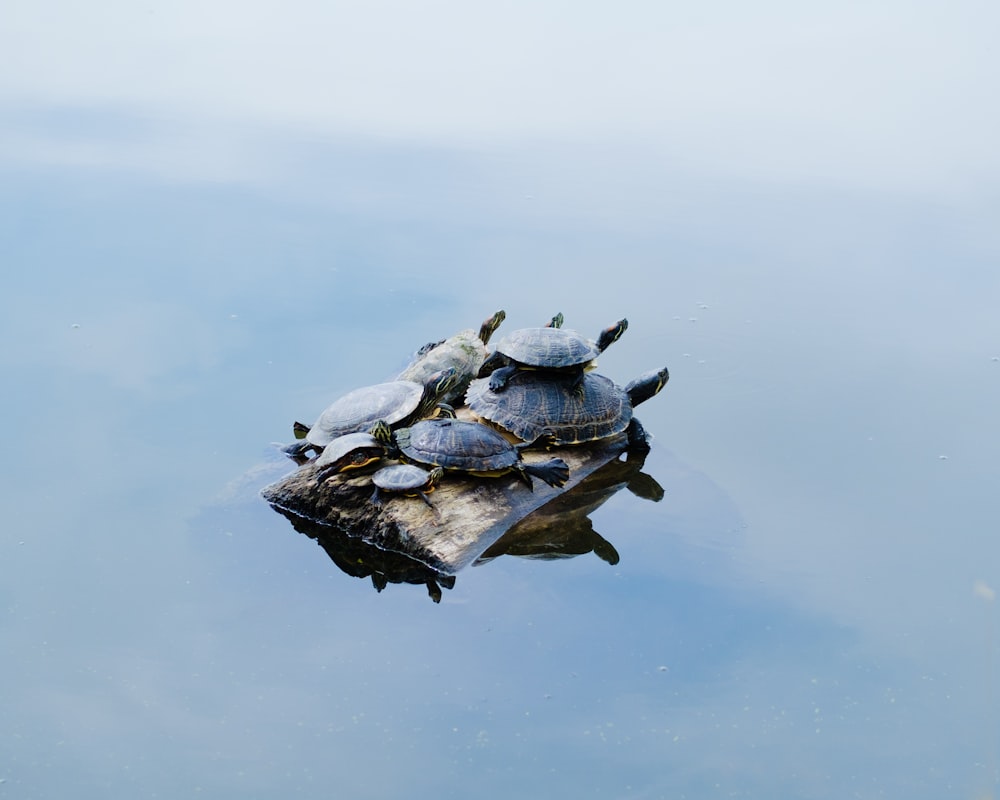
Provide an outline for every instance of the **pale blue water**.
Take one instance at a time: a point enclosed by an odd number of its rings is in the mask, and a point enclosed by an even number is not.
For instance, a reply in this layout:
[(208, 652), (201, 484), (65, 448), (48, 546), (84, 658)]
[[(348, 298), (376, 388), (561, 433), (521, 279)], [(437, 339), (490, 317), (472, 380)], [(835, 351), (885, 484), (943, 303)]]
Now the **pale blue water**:
[[(0, 163), (2, 417), (7, 421), (1, 540), (0, 797), (440, 797), (767, 798), (994, 797), (997, 784), (997, 615), (1000, 515), (996, 498), (1000, 365), (998, 200), (993, 173), (934, 192), (917, 180), (776, 174), (657, 159), (623, 136), (602, 147), (564, 146), (555, 137), (448, 146), (405, 135), (392, 138), (226, 129), (210, 142), (195, 131), (165, 150), (139, 147), (169, 127), (164, 120), (97, 105), (62, 108), (17, 103), (2, 118), (27, 141), (99, 141), (121, 160), (80, 152), (22, 158), (11, 144)], [(625, 315), (630, 329), (600, 360), (600, 370), (620, 382), (667, 364), (672, 381), (637, 414), (655, 438), (644, 470), (666, 490), (658, 503), (621, 491), (592, 514), (593, 527), (621, 556), (613, 567), (593, 553), (547, 561), (504, 556), (463, 571), (435, 605), (424, 586), (391, 584), (377, 593), (370, 579), (350, 577), (257, 496), (292, 466), (273, 446), (343, 391), (392, 376), (417, 346), (478, 323), (501, 306), (510, 328), (541, 323), (557, 311), (588, 336)], [(228, 169), (227, 147), (255, 154), (254, 170)]]

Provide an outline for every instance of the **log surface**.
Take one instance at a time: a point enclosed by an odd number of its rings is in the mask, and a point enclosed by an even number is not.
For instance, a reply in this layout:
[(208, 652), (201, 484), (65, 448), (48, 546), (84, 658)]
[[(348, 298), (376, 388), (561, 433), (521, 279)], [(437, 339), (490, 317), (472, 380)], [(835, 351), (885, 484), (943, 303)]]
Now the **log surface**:
[(618, 458), (628, 449), (625, 436), (585, 445), (524, 452), (525, 462), (562, 458), (570, 468), (569, 479), (563, 488), (553, 488), (533, 478), (533, 491), (514, 473), (496, 478), (478, 478), (449, 472), (430, 496), (433, 508), (427, 506), (419, 497), (387, 496), (381, 509), (370, 502), (373, 490), (370, 474), (337, 474), (319, 484), (314, 464), (308, 463), (261, 491), (263, 498), (277, 510), (341, 530), (385, 550), (404, 554), (444, 574), (453, 574), (476, 560), (510, 529), (534, 511), (566, 493), (597, 470)]

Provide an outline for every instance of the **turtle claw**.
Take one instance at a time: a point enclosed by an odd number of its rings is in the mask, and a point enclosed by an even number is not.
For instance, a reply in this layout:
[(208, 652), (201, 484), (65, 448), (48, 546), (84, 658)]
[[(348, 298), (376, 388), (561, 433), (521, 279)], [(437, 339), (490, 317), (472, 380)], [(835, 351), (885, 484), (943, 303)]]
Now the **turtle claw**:
[(489, 384), (490, 391), (498, 392), (503, 390), (512, 376), (516, 372), (516, 368), (508, 366), (497, 369), (490, 375)]

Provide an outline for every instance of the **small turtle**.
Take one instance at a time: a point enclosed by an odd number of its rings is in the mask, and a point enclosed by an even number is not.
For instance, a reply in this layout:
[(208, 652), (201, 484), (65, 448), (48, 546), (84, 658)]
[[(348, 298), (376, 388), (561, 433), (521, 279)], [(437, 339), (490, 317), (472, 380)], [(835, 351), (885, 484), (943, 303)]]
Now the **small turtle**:
[(627, 320), (623, 319), (601, 332), (596, 343), (574, 331), (557, 326), (562, 322), (560, 313), (547, 327), (525, 328), (512, 332), (498, 343), (495, 351), (480, 370), (480, 375), (490, 374), (490, 387), (495, 391), (502, 391), (511, 377), (519, 370), (539, 370), (555, 373), (564, 373), (579, 382), (585, 371), (595, 366), (595, 359), (624, 333), (628, 326)]
[(554, 458), (542, 463), (527, 463), (522, 460), (521, 451), (525, 445), (514, 445), (499, 432), (482, 424), (454, 419), (436, 419), (417, 422), (411, 426), (393, 431), (382, 422), (376, 423), (371, 433), (386, 447), (387, 451), (410, 463), (443, 469), (483, 477), (493, 477), (515, 472), (532, 489), (532, 477), (538, 478), (551, 486), (560, 487), (568, 480), (569, 472), (567, 464), (561, 459)]
[(360, 469), (381, 459), (384, 454), (384, 447), (369, 432), (356, 432), (337, 437), (327, 445), (313, 463), (317, 469), (317, 480), (321, 483), (333, 474)]
[(433, 374), (443, 369), (454, 368), (458, 374), (455, 385), (440, 398), (441, 402), (452, 403), (463, 396), (471, 379), (477, 376), (489, 353), (486, 345), (506, 316), (504, 310), (498, 310), (483, 322), (478, 333), (470, 328), (444, 340), (427, 344), (418, 350), (414, 361), (397, 376), (397, 380), (407, 380), (422, 384)]
[(429, 471), (413, 464), (402, 463), (381, 467), (372, 477), (375, 488), (370, 502), (379, 507), (383, 505), (382, 493), (398, 493), (407, 496), (418, 496), (429, 506), (433, 508), (433, 504), (427, 496), (434, 488), (444, 474), (444, 470), (439, 466)]
[(391, 426), (402, 426), (428, 415), (439, 402), (439, 398), (453, 388), (458, 377), (456, 368), (448, 368), (440, 371), (429, 377), (424, 384), (400, 380), (356, 389), (340, 398), (324, 410), (302, 440), (287, 446), (284, 451), (291, 457), (302, 456), (309, 448), (319, 452), (333, 440), (346, 434), (369, 430), (377, 420), (383, 420)]
[(588, 372), (577, 385), (575, 378), (543, 378), (537, 372), (520, 371), (511, 377), (502, 393), (493, 390), (488, 379), (478, 379), (471, 384), (466, 399), (470, 409), (478, 417), (528, 443), (544, 438), (553, 445), (574, 445), (608, 438), (629, 430), (631, 441), (637, 441), (641, 434), (641, 428), (633, 417), (633, 408), (658, 393), (669, 379), (669, 371), (665, 368), (645, 373), (632, 381), (623, 389), (603, 375)]

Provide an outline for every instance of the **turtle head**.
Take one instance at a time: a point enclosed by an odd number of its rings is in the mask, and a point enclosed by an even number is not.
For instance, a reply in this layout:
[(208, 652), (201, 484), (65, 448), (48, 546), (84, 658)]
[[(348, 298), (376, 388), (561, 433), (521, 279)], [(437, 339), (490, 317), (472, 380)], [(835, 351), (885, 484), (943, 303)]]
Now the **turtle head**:
[(388, 423), (384, 420), (377, 420), (369, 432), (379, 445), (381, 445), (387, 451), (395, 448), (395, 444), (393, 432)]
[(629, 397), (631, 404), (635, 406), (659, 393), (669, 380), (669, 370), (665, 367), (661, 369), (648, 372), (635, 379), (625, 386), (625, 391)]
[(458, 385), (460, 378), (459, 370), (454, 367), (449, 367), (433, 374), (428, 381), (425, 387), (426, 394), (431, 403), (435, 403)]
[(433, 410), (433, 416), (430, 418), (439, 419), (443, 419), (447, 418), (454, 419), (458, 417), (453, 406), (447, 403), (440, 402), (436, 404)]
[(557, 328), (561, 328), (564, 322), (564, 316), (562, 312), (558, 312), (557, 314), (553, 316), (551, 320), (547, 323), (545, 327)]
[(479, 334), (480, 339), (484, 345), (488, 343), (493, 334), (506, 317), (505, 311), (501, 309), (496, 312), (482, 323)]
[(601, 332), (598, 338), (597, 345), (598, 350), (602, 352), (609, 346), (618, 340), (628, 327), (628, 320), (623, 318), (611, 326)]

